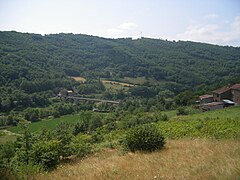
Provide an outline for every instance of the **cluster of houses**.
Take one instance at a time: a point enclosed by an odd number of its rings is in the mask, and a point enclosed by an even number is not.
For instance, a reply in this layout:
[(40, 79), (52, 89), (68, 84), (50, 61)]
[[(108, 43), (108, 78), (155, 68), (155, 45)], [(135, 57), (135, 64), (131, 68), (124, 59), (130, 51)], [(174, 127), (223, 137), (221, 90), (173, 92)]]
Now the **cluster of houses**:
[(222, 109), (222, 108), (235, 105), (240, 104), (240, 84), (235, 84), (235, 85), (219, 88), (221, 89), (214, 90), (212, 94), (208, 94), (200, 96), (199, 97), (200, 109), (201, 107), (202, 111), (207, 111), (211, 110)]

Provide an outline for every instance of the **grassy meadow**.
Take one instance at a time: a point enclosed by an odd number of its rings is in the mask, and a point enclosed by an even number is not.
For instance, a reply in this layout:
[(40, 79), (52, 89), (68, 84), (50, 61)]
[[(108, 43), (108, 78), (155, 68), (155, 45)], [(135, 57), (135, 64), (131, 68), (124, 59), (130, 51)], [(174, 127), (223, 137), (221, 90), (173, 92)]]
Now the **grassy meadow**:
[(70, 77), (72, 78), (76, 81), (83, 83), (85, 83), (87, 80), (83, 77)]
[(137, 152), (135, 153), (128, 153), (124, 155), (120, 155), (118, 149), (106, 149), (82, 160), (78, 160), (68, 164), (59, 166), (58, 169), (50, 173), (38, 175), (35, 179), (71, 179), (75, 180), (80, 179), (100, 180), (111, 179), (185, 179), (234, 179), (240, 179), (240, 141), (234, 140), (219, 140), (221, 141), (206, 139), (196, 139), (192, 140), (186, 139), (181, 140), (168, 140), (164, 149), (156, 152), (148, 153)]
[(118, 90), (123, 90), (125, 91), (134, 86), (135, 86), (134, 84), (121, 82), (106, 80), (103, 79), (102, 82), (104, 84), (105, 88), (113, 92), (117, 91)]
[(124, 77), (123, 79), (119, 79), (125, 82), (132, 83), (130, 84), (143, 85), (145, 83), (149, 83), (155, 85), (159, 84), (162, 82), (155, 80), (157, 79), (150, 78), (146, 79), (146, 77), (135, 77), (137, 78), (129, 77)]
[[(74, 114), (72, 115), (66, 115), (59, 118), (49, 119), (47, 119), (36, 122), (29, 124), (29, 128), (30, 132), (34, 132), (44, 128), (49, 129), (53, 129), (59, 124), (63, 122), (71, 123), (75, 123), (79, 121), (79, 114)], [(19, 133), (21, 131), (20, 128), (16, 126), (17, 127), (12, 127), (8, 129), (10, 131), (15, 133)]]

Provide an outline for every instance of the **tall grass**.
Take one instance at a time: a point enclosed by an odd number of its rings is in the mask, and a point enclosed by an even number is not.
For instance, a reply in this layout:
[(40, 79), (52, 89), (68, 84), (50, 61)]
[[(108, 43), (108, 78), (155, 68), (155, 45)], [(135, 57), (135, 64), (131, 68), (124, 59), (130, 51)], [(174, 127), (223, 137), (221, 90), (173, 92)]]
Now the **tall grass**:
[(240, 142), (235, 140), (223, 140), (219, 141), (206, 139), (196, 139), (194, 140), (171, 140), (167, 141), (166, 148), (162, 150), (151, 153), (129, 153), (123, 156), (120, 156), (117, 150), (106, 150), (95, 155), (69, 165), (63, 165), (56, 170), (48, 174), (38, 175), (35, 179), (90, 179), (94, 180), (96, 179), (100, 180), (105, 179), (225, 179), (240, 179)]

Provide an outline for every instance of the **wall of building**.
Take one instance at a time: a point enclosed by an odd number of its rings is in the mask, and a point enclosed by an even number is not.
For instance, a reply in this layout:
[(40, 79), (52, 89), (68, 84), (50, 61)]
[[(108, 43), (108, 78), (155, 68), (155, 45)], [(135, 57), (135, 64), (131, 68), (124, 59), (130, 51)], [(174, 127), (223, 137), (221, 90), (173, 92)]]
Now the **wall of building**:
[(235, 103), (240, 104), (240, 90), (232, 90), (233, 98), (232, 99)]
[(213, 102), (213, 97), (208, 97), (210, 98), (205, 98), (200, 101), (201, 104), (204, 104)]
[(208, 111), (212, 110), (223, 109), (224, 107), (223, 102), (222, 104), (212, 105), (208, 105), (206, 104), (201, 106), (202, 111)]

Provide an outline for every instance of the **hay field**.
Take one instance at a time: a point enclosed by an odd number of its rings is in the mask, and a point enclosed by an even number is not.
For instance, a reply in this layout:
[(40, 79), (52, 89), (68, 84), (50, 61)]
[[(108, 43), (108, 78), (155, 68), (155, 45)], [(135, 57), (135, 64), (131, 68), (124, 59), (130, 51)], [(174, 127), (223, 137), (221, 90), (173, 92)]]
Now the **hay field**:
[(180, 180), (201, 179), (225, 179), (223, 180), (232, 179), (240, 179), (240, 141), (236, 140), (224, 140), (196, 139), (194, 140), (184, 139), (182, 140), (168, 140), (165, 149), (151, 153), (129, 153), (124, 155), (120, 155), (118, 150), (105, 149), (106, 150), (81, 160), (76, 161), (71, 164), (63, 165), (56, 170), (47, 174), (38, 175), (35, 179), (71, 179), (75, 180), (80, 179), (100, 180), (111, 179), (118, 179), (122, 180), (129, 179), (133, 180), (142, 179), (176, 179)]

